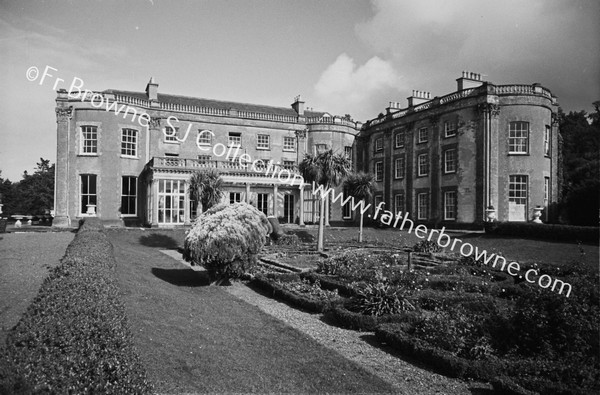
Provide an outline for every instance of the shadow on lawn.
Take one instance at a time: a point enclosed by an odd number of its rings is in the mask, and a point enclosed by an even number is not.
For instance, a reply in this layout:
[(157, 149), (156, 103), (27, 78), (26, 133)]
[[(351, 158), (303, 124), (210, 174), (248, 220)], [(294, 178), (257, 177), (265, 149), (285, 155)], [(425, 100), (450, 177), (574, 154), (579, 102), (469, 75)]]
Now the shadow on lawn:
[(151, 270), (153, 275), (162, 280), (171, 284), (178, 286), (196, 287), (209, 285), (210, 281), (207, 272), (203, 271), (198, 272), (190, 269), (174, 269), (152, 268)]
[(176, 249), (179, 245), (177, 241), (173, 238), (169, 236), (157, 233), (153, 233), (148, 235), (140, 236), (139, 241), (142, 245), (149, 247), (157, 247), (165, 249)]
[[(360, 336), (363, 341), (371, 346), (382, 350), (393, 356), (403, 360), (411, 364), (424, 370), (441, 374), (431, 367), (415, 358), (404, 356), (403, 354), (389, 346), (385, 345), (378, 341), (373, 333)], [(469, 390), (472, 395), (491, 395), (496, 393), (493, 389), (482, 387), (477, 387), (478, 383), (471, 383)]]

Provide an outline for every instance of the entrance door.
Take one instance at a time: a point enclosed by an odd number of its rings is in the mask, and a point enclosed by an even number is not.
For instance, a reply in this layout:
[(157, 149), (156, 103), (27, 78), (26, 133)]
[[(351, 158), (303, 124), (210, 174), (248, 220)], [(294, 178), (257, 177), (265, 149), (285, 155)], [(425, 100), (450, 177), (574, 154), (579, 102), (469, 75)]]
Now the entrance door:
[(284, 197), (284, 221), (287, 223), (293, 223), (294, 221), (294, 195), (290, 194), (285, 194)]
[(509, 175), (509, 221), (520, 222), (527, 221), (527, 205), (528, 183), (527, 175)]

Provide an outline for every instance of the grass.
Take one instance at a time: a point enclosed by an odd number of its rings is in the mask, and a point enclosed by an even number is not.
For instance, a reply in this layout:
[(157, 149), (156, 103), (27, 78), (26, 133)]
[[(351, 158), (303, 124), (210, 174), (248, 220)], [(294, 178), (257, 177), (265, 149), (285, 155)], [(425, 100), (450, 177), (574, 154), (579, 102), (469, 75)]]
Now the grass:
[(219, 287), (207, 286), (200, 274), (186, 268), (157, 250), (171, 244), (170, 238), (178, 242), (182, 241), (180, 232), (126, 231), (111, 230), (107, 232), (115, 248), (120, 287), (138, 350), (158, 393), (209, 392), (285, 392), (304, 393), (325, 392), (348, 393), (352, 392), (387, 393), (394, 391), (390, 385), (331, 350), (248, 304), (232, 296)]

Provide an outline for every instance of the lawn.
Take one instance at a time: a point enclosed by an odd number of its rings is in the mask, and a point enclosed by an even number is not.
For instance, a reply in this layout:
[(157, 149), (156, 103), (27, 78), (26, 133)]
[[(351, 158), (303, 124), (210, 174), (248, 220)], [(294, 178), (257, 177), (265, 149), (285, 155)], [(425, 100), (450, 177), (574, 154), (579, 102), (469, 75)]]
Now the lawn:
[(166, 232), (123, 230), (108, 230), (108, 234), (113, 244), (118, 266), (118, 276), (123, 298), (134, 336), (135, 344), (158, 393), (209, 392), (284, 392), (389, 393), (395, 391), (390, 385), (337, 353), (320, 345), (312, 339), (215, 286), (207, 286), (206, 278), (184, 267), (157, 250), (176, 246), (182, 242), (183, 232), (179, 230)]

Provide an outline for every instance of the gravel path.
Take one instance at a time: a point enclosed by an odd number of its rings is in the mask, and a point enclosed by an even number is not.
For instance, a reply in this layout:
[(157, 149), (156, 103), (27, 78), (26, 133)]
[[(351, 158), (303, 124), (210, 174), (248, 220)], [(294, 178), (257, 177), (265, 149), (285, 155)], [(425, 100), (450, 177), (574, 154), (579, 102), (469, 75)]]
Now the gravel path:
[(40, 286), (48, 273), (48, 269), (57, 265), (64, 254), (67, 246), (74, 237), (74, 233), (68, 232), (28, 232), (26, 233), (10, 233), (0, 234), (0, 348), (4, 345), (7, 333), (19, 320), (37, 294)]
[(417, 361), (408, 362), (402, 359), (389, 348), (385, 347), (380, 348), (373, 334), (334, 327), (323, 322), (320, 314), (312, 314), (295, 309), (285, 304), (257, 293), (242, 283), (237, 282), (226, 288), (229, 293), (255, 306), (292, 327), (308, 335), (324, 346), (336, 351), (345, 357), (360, 364), (368, 370), (397, 388), (399, 394), (452, 394), (489, 393), (490, 386), (482, 383), (469, 383), (437, 374), (414, 365)]

